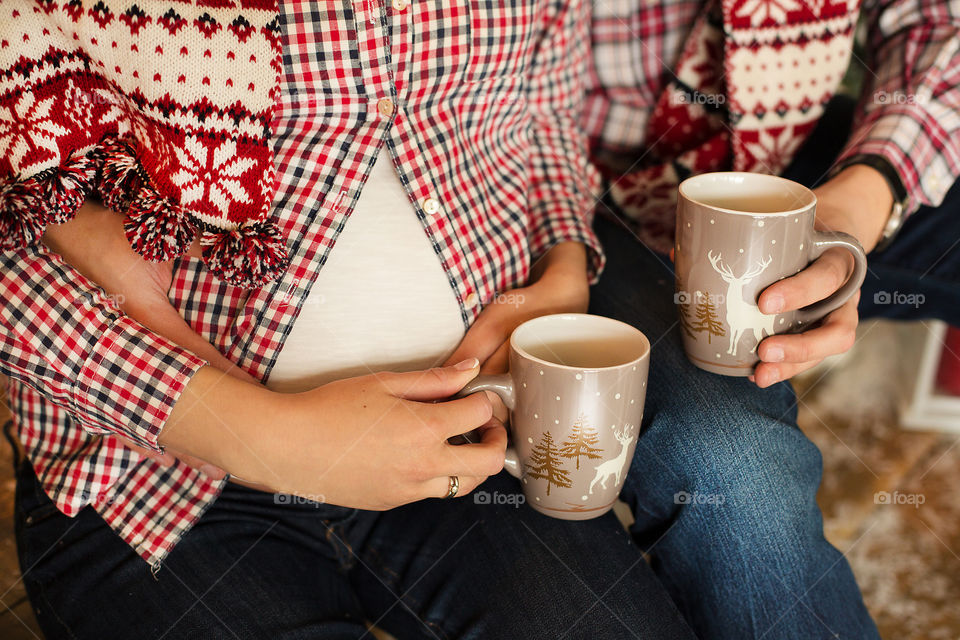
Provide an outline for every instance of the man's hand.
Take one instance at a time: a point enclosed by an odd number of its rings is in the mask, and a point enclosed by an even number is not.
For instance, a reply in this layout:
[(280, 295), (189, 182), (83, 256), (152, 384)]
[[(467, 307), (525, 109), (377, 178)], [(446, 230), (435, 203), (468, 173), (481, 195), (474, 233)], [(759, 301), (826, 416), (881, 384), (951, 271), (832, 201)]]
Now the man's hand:
[[(883, 175), (867, 165), (851, 165), (815, 191), (817, 197), (816, 228), (823, 230), (846, 232), (858, 239), (866, 252), (871, 251), (879, 241), (893, 205), (893, 195)], [(774, 335), (763, 340), (757, 350), (761, 361), (751, 378), (759, 387), (767, 387), (811, 368), (828, 356), (847, 351), (854, 344), (858, 322), (857, 305), (860, 297), (857, 293), (841, 307), (826, 316), (818, 326), (799, 334)], [(757, 304), (763, 313), (774, 314), (801, 308), (828, 297), (841, 287), (852, 271), (853, 261), (849, 253), (841, 249), (831, 249), (797, 275), (772, 284), (761, 295)]]

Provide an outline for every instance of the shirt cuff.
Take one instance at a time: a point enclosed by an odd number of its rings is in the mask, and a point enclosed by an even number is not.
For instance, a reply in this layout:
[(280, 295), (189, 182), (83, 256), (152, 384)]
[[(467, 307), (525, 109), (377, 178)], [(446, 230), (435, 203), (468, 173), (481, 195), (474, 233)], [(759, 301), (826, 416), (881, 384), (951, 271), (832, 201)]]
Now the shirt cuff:
[(158, 452), (162, 451), (157, 441), (162, 428), (190, 378), (206, 362), (162, 337), (151, 332), (129, 317), (120, 315), (106, 327), (83, 366), (73, 387), (72, 396), (74, 415), (79, 416), (85, 429), (98, 434), (113, 433), (126, 438), (141, 446)]
[(587, 252), (587, 271), (590, 285), (596, 284), (605, 265), (606, 257), (602, 247), (588, 220), (584, 220), (582, 224), (566, 225), (558, 225), (540, 229), (531, 240), (530, 248), (531, 260), (531, 265), (535, 264), (542, 257), (552, 248), (561, 242), (578, 242), (586, 246)]
[(904, 207), (905, 213), (912, 213), (922, 205), (939, 206), (955, 179), (948, 160), (949, 154), (957, 152), (946, 148), (937, 140), (948, 140), (948, 136), (922, 106), (913, 103), (875, 110), (867, 114), (854, 131), (846, 147), (837, 160), (837, 165), (843, 165), (856, 156), (864, 154), (880, 156), (887, 160), (897, 173), (906, 191), (907, 201)]

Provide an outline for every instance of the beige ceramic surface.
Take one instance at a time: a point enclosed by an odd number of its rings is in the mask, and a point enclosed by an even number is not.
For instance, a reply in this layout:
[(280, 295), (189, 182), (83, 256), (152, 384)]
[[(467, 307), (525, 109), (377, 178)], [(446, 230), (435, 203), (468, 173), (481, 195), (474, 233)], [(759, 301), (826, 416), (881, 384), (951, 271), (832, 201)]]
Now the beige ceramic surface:
[[(773, 176), (733, 172), (717, 172), (692, 177), (680, 184), (675, 250), (676, 294), (686, 354), (697, 367), (722, 375), (749, 376), (759, 360), (755, 349), (767, 335), (802, 330), (845, 302), (862, 285), (867, 261), (858, 241), (846, 234), (814, 231), (816, 199), (812, 191), (792, 181)], [(855, 255), (856, 269), (848, 281), (835, 295), (811, 307), (777, 315), (762, 314), (756, 301), (763, 290), (775, 281), (796, 274), (830, 247), (842, 247)]]
[(579, 520), (597, 517), (609, 511), (621, 491), (633, 454), (642, 418), (649, 362), (649, 342), (639, 330), (617, 320), (584, 314), (560, 314), (533, 319), (517, 328), (511, 338), (510, 373), (503, 376), (482, 376), (466, 387), (464, 394), (486, 389), (500, 393), (511, 412), (511, 448), (508, 452), (507, 469), (520, 479), (528, 504), (542, 513), (562, 519)]

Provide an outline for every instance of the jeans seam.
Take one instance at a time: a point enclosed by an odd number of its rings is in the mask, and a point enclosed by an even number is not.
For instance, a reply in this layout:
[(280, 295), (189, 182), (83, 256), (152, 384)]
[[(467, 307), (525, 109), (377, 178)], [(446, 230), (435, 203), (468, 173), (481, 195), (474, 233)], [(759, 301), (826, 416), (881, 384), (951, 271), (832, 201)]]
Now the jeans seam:
[[(406, 604), (420, 622), (429, 628), (435, 631), (438, 636), (443, 640), (449, 640), (450, 636), (443, 628), (440, 624), (428, 619), (423, 612), (419, 601), (402, 593), (399, 595), (394, 594), (398, 601)], [(370, 564), (376, 565), (384, 574), (388, 574), (394, 578), (390, 582), (391, 591), (398, 590), (400, 575), (388, 567), (383, 560), (381, 554), (373, 547), (369, 547), (367, 551), (366, 558)]]
[(63, 628), (66, 632), (69, 638), (74, 639), (78, 638), (72, 630), (70, 626), (60, 617), (47, 595), (42, 582), (36, 582), (39, 597), (56, 620)]

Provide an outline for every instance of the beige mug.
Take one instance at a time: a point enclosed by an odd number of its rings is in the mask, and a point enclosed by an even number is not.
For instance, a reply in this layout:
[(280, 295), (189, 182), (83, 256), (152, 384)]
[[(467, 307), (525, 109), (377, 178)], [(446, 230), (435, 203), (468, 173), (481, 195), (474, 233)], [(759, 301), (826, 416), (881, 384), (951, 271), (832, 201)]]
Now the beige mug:
[(511, 415), (509, 429), (512, 442), (507, 451), (505, 468), (520, 481), (528, 504), (541, 513), (568, 521), (596, 518), (610, 510), (621, 490), (634, 452), (643, 413), (651, 345), (643, 333), (628, 324), (609, 318), (585, 314), (556, 314), (535, 318), (518, 326), (510, 337), (509, 374), (477, 377), (458, 396), (486, 390), (501, 396)]
[[(679, 187), (675, 250), (676, 297), (684, 346), (688, 358), (698, 367), (721, 375), (750, 376), (759, 360), (756, 348), (765, 336), (803, 330), (849, 300), (863, 284), (867, 265), (865, 253), (856, 239), (847, 234), (814, 230), (816, 196), (810, 189), (789, 180), (770, 175), (736, 172), (717, 172), (698, 175), (684, 180)], [(799, 310), (773, 315), (762, 314), (757, 304), (760, 293), (773, 282), (797, 274), (829, 248), (840, 247), (853, 254), (855, 269), (840, 289), (826, 299)]]

